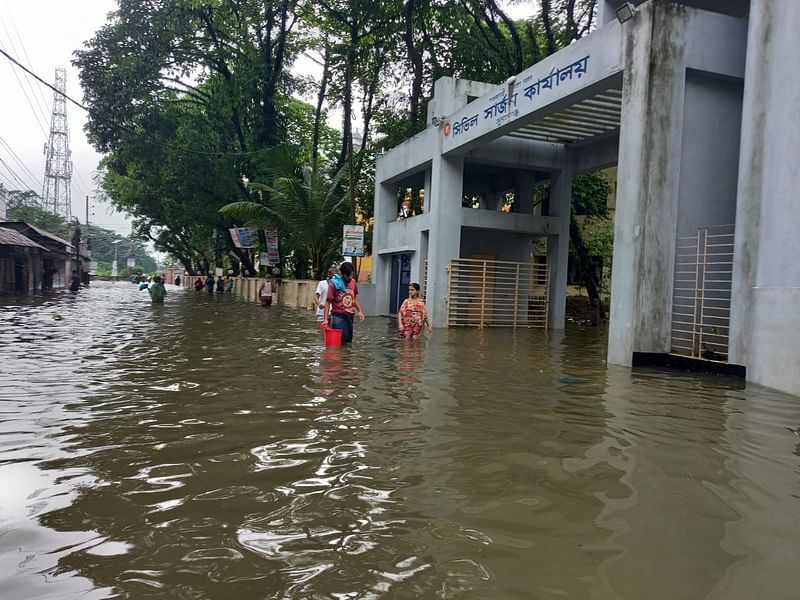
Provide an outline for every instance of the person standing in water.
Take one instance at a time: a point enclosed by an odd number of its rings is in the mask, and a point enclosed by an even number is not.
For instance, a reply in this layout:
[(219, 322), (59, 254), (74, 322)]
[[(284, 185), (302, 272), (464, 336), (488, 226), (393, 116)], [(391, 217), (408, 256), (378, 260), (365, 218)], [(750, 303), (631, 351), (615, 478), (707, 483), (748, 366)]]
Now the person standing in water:
[(153, 303), (163, 303), (164, 299), (167, 294), (166, 290), (161, 277), (157, 275), (148, 289), (151, 299)]
[(81, 283), (80, 278), (76, 270), (73, 269), (69, 287), (70, 291), (75, 292), (79, 291)]
[(324, 313), (330, 280), (336, 274), (337, 270), (332, 267), (328, 269), (327, 278), (320, 281), (317, 286), (315, 294), (316, 304), (316, 318), (319, 325), (323, 327), (325, 323), (324, 318)]
[(353, 278), (354, 268), (353, 263), (345, 262), (340, 265), (339, 274), (332, 277), (328, 287), (323, 320), (324, 326), (330, 323), (331, 328), (342, 330), (342, 343), (351, 343), (353, 338), (353, 324), (356, 311), (360, 322), (364, 321), (365, 315), (358, 299), (358, 287), (356, 282)]
[(419, 283), (410, 283), (408, 288), (409, 296), (402, 304), (398, 312), (397, 318), (400, 337), (408, 339), (413, 339), (422, 334), (423, 326), (427, 325), (428, 332), (432, 334), (432, 326), (430, 325), (426, 308), (423, 302), (419, 297), (420, 287)]
[(262, 306), (271, 306), (272, 302), (272, 297), (274, 290), (274, 283), (272, 279), (265, 275), (263, 280), (259, 289), (259, 298)]

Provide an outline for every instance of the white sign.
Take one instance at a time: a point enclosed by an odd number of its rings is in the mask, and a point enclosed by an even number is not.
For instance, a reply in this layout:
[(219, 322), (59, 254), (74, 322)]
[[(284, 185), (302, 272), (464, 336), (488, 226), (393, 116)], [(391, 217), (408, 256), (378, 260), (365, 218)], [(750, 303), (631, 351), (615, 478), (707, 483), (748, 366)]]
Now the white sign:
[(136, 261), (135, 257), (132, 256), (127, 258), (127, 267), (130, 268), (134, 268), (136, 265)]
[(361, 225), (343, 225), (343, 256), (360, 257), (364, 257), (364, 227)]
[(215, 270), (215, 275), (216, 277), (223, 276), (224, 272), (223, 268), (221, 267), (216, 267)]

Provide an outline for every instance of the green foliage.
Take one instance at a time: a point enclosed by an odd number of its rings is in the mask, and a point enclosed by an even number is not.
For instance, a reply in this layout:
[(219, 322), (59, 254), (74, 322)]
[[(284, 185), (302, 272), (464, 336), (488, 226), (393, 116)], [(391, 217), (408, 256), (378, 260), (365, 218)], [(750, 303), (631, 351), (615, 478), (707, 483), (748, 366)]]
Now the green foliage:
[(35, 206), (23, 206), (25, 205), (7, 209), (7, 216), (8, 220), (13, 221), (23, 221), (69, 241), (72, 231), (72, 227), (68, 221), (63, 216), (55, 214)]
[(261, 171), (268, 174), (267, 183), (253, 182), (250, 186), (252, 193), (250, 200), (234, 202), (221, 208), (220, 212), (224, 215), (260, 228), (277, 228), (284, 252), (293, 256), (296, 275), (302, 279), (312, 273), (317, 280), (322, 278), (326, 269), (341, 257), (342, 225), (347, 222), (348, 210), (347, 198), (340, 195), (338, 183), (341, 173), (332, 180), (322, 172), (303, 165), (295, 151), (287, 147), (280, 147), (271, 152), (266, 163), (261, 166)]
[(603, 172), (598, 171), (581, 175), (574, 179), (572, 189), (573, 209), (577, 215), (606, 216), (608, 211), (608, 202), (613, 190), (612, 186)]

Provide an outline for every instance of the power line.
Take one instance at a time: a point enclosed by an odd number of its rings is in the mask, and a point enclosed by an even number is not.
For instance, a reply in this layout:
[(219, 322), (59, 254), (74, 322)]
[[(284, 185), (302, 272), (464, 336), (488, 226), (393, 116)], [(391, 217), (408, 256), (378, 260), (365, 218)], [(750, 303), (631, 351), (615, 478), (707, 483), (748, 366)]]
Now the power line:
[(21, 168), (23, 172), (33, 180), (35, 184), (38, 184), (39, 182), (38, 178), (36, 177), (19, 157), (10, 145), (0, 136), (0, 144), (10, 153), (12, 157)]
[(33, 192), (29, 185), (12, 169), (10, 165), (0, 158), (0, 162), (12, 176), (15, 179), (27, 190)]
[[(33, 105), (23, 84), (21, 79), (16, 71), (12, 69), (14, 76), (24, 95), (29, 107), (33, 113), (35, 119), (40, 129), (46, 138), (47, 137), (46, 128), (41, 122), (41, 118), (36, 109)], [(0, 51), (5, 52), (1, 46)]]
[[(214, 156), (218, 157), (229, 156), (233, 157), (240, 156), (250, 156), (263, 153), (270, 149), (266, 148), (253, 151), (232, 152), (210, 151), (203, 151), (177, 146), (154, 139), (146, 132), (139, 132), (130, 126), (119, 125), (120, 129), (143, 135), (153, 143), (182, 153), (206, 156)], [(32, 76), (38, 81), (86, 112), (90, 112), (89, 108), (59, 90), (22, 64), (0, 47), (0, 53), (17, 66)]]
[[(46, 122), (49, 115), (47, 108), (48, 104), (46, 99), (40, 87), (34, 87), (30, 80), (26, 78), (26, 79), (33, 94), (34, 93), (37, 100), (37, 105), (41, 111), (41, 113), (45, 118)], [(18, 42), (22, 50), (28, 64), (32, 69), (32, 61), (31, 61), (21, 36), (17, 28), (13, 18), (9, 11), (9, 21), (14, 30)]]
[[(25, 81), (35, 101), (39, 112), (34, 111), (35, 115), (44, 116), (44, 123), (47, 123), (49, 114), (46, 109), (46, 102), (43, 103), (43, 95), (39, 87), (34, 88), (29, 78), (25, 76)], [(16, 45), (5, 23), (5, 19), (0, 15), (0, 23), (5, 31), (12, 50), (19, 55)], [(8, 18), (16, 33), (20, 47), (29, 65), (31, 62), (24, 44), (21, 39), (12, 18)]]

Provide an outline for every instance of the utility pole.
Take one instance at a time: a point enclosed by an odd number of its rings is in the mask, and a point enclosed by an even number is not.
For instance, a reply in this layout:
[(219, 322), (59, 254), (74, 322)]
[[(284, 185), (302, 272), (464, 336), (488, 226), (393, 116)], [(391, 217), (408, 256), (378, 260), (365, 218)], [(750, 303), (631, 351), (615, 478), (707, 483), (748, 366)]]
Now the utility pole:
[(90, 284), (90, 278), (92, 269), (91, 266), (91, 251), (90, 238), (89, 215), (89, 197), (87, 194), (85, 197), (85, 208), (86, 230), (85, 236), (86, 244), (86, 255), (90, 258), (89, 264), (86, 271), (86, 285)]
[(58, 67), (55, 72), (54, 96), (50, 130), (48, 143), (45, 147), (46, 157), (44, 179), (42, 195), (44, 205), (44, 209), (54, 214), (60, 214), (70, 221), (71, 215), (71, 185), (72, 165), (66, 114), (66, 70)]

